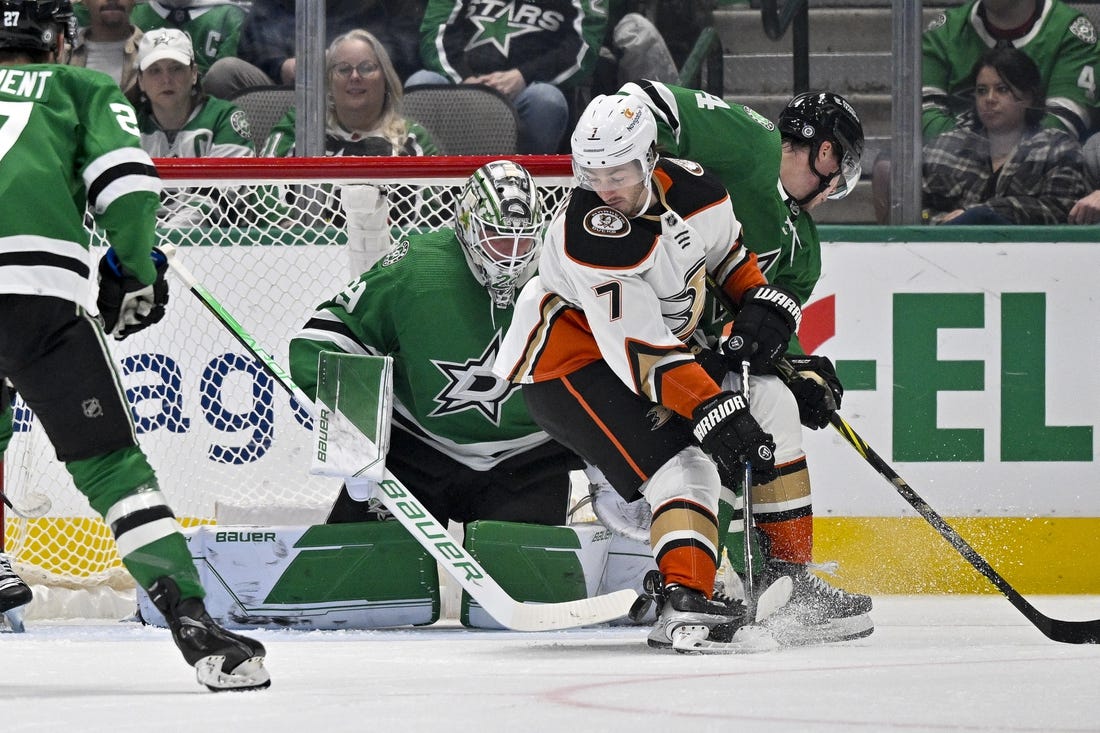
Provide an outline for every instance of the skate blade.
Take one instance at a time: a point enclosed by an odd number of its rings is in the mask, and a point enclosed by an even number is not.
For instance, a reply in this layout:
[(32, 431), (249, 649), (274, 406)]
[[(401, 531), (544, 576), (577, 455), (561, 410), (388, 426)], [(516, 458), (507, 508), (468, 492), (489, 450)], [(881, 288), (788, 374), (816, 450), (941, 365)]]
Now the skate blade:
[(730, 642), (708, 640), (709, 628), (702, 626), (680, 626), (672, 632), (672, 646), (678, 653), (701, 654), (747, 654), (773, 651), (780, 646), (769, 630), (761, 626), (750, 625), (739, 628), (734, 634)]
[(268, 688), (271, 683), (270, 676), (263, 664), (264, 657), (253, 657), (241, 663), (230, 673), (222, 672), (222, 666), (225, 660), (225, 655), (213, 655), (200, 659), (195, 665), (197, 681), (213, 692), (258, 690)]
[(11, 633), (24, 633), (25, 629), (24, 620), (25, 606), (19, 606), (3, 612), (0, 615), (7, 624)]
[(874, 624), (867, 613), (851, 617), (834, 619), (818, 624), (803, 624), (792, 617), (788, 617), (783, 614), (777, 614), (769, 619), (764, 625), (770, 630), (781, 646), (788, 647), (824, 644), (851, 641), (870, 636), (874, 630)]

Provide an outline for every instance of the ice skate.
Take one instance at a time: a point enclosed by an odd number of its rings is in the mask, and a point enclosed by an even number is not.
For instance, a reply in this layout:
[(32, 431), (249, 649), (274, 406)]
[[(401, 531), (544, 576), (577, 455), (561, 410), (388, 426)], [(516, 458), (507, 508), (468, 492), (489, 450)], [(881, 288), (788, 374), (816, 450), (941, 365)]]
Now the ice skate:
[(10, 560), (6, 555), (0, 555), (0, 613), (13, 632), (22, 633), (24, 629), (23, 618), (26, 605), (32, 600), (33, 594), (29, 586), (16, 574), (12, 568)]
[(825, 569), (821, 566), (798, 564), (773, 559), (768, 562), (764, 575), (765, 584), (772, 582), (775, 578), (785, 576), (790, 577), (794, 583), (789, 608), (796, 616), (805, 623), (820, 623), (828, 620), (855, 616), (869, 613), (872, 608), (872, 599), (866, 595), (851, 593), (831, 585), (816, 574), (814, 569)]
[(263, 665), (265, 650), (262, 644), (247, 637), (227, 631), (214, 622), (208, 614), (201, 599), (195, 598), (181, 599), (178, 585), (170, 578), (164, 577), (157, 580), (149, 590), (150, 597), (169, 625), (174, 640), (187, 662), (195, 667), (198, 681), (212, 691), (239, 691), (267, 688), (270, 684), (270, 677)]
[(868, 614), (873, 606), (870, 596), (846, 592), (829, 584), (814, 572), (815, 566), (770, 560), (764, 574), (766, 582), (778, 577), (789, 577), (793, 582), (793, 590), (790, 602), (762, 622), (782, 646), (797, 646), (848, 641), (865, 637), (873, 633), (874, 625)]
[[(665, 586), (659, 571), (651, 571), (644, 580), (645, 593), (636, 608), (639, 613), (644, 613), (650, 603), (655, 602), (660, 610), (655, 624), (647, 639), (649, 647), (665, 649), (671, 648), (684, 653), (744, 653), (768, 650), (777, 646), (765, 629), (755, 626), (745, 627), (745, 606), (740, 600), (719, 596), (707, 599), (702, 592), (676, 584)], [(719, 629), (723, 640), (712, 639), (715, 629)]]

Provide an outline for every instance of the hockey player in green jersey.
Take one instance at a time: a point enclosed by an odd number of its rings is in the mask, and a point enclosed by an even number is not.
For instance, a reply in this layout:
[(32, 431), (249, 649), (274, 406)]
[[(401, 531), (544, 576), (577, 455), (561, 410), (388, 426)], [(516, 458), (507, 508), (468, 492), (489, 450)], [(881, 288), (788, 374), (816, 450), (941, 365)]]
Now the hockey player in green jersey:
[[(203, 603), (204, 591), (175, 517), (137, 440), (132, 414), (104, 334), (123, 339), (161, 320), (167, 304), (166, 258), (152, 245), (160, 181), (150, 158), (141, 148), (134, 112), (113, 80), (101, 72), (56, 64), (67, 36), (72, 10), (70, 0), (0, 0), (0, 101), (4, 176), (0, 183), (0, 333), (0, 380), (9, 380), (38, 419), (78, 489), (112, 530), (124, 565), (166, 618), (177, 646), (196, 671), (199, 682), (214, 691), (264, 688), (270, 684), (261, 643), (222, 629), (209, 618)], [(89, 297), (88, 234), (82, 223), (87, 210), (112, 246), (99, 262), (98, 321), (84, 309)], [(0, 403), (0, 450), (5, 449), (13, 411), (5, 398)], [(49, 215), (37, 215), (46, 200)]]
[[(742, 238), (769, 282), (784, 288), (804, 305), (821, 275), (821, 240), (810, 212), (825, 201), (848, 195), (860, 177), (864, 137), (861, 122), (850, 104), (842, 96), (827, 92), (799, 94), (786, 105), (776, 124), (746, 105), (733, 104), (703, 91), (646, 81), (625, 84), (619, 92), (641, 98), (656, 117), (658, 151), (697, 162), (720, 179), (730, 194), (736, 215), (743, 225)], [(870, 621), (864, 616), (871, 608), (871, 598), (832, 587), (812, 571), (813, 519), (810, 479), (799, 430), (775, 430), (777, 479), (753, 486), (754, 520), (768, 544), (769, 562), (765, 575), (789, 574), (796, 584), (790, 608), (800, 619), (820, 627), (826, 640), (825, 623), (835, 623), (838, 639), (870, 632)], [(822, 356), (792, 356), (804, 379), (792, 384), (801, 424), (817, 429), (826, 426), (834, 405), (839, 406), (843, 390), (830, 361)], [(735, 568), (740, 566), (740, 534), (734, 533), (726, 542)], [(712, 338), (726, 315), (711, 303)], [(733, 498), (724, 493), (723, 521), (732, 512)], [(796, 337), (791, 344), (792, 354), (801, 352)]]
[[(387, 467), (439, 521), (495, 520), (550, 525), (564, 525), (570, 492), (570, 471), (584, 465), (539, 428), (529, 415), (517, 386), (493, 376), (491, 369), (505, 330), (511, 322), (515, 292), (533, 274), (541, 245), (544, 215), (533, 179), (521, 165), (503, 159), (481, 167), (467, 181), (457, 199), (454, 228), (409, 236), (336, 296), (321, 305), (289, 345), (292, 379), (312, 396), (316, 388), (318, 355), (321, 350), (394, 357), (394, 407)], [(328, 522), (361, 521), (380, 517), (368, 483), (348, 481), (331, 510)]]

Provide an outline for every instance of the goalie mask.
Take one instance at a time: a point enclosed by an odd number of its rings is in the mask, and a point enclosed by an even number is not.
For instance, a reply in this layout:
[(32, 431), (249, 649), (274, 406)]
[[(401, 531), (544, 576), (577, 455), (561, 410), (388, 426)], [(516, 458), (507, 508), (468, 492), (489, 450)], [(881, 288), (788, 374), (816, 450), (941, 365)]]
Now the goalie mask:
[(514, 302), (516, 289), (524, 284), (533, 274), (541, 245), (543, 216), (536, 185), (528, 171), (513, 161), (501, 160), (489, 163), (477, 170), (464, 184), (456, 206), (455, 230), (470, 269), (476, 279), (490, 291), (497, 308), (506, 308)]
[(75, 29), (73, 21), (73, 9), (70, 0), (0, 0), (3, 22), (0, 26), (0, 48), (6, 49), (50, 52), (57, 50), (57, 37), (62, 34), (69, 43), (75, 36)]
[(657, 161), (656, 149), (657, 127), (652, 113), (640, 99), (632, 95), (599, 95), (592, 100), (581, 115), (571, 139), (572, 165), (579, 186), (596, 191), (630, 187), (649, 180)]
[[(827, 198), (836, 200), (847, 196), (853, 189), (861, 176), (862, 168), (861, 158), (864, 148), (864, 135), (862, 125), (853, 108), (842, 96), (828, 92), (800, 94), (790, 101), (779, 116), (778, 125), (781, 135), (785, 138), (810, 145), (810, 168), (820, 181), (820, 186), (815, 192), (797, 203), (803, 206), (827, 188), (837, 178), (837, 187)], [(816, 170), (814, 163), (824, 141), (830, 141), (835, 147), (840, 163), (838, 172), (831, 175), (824, 175)]]

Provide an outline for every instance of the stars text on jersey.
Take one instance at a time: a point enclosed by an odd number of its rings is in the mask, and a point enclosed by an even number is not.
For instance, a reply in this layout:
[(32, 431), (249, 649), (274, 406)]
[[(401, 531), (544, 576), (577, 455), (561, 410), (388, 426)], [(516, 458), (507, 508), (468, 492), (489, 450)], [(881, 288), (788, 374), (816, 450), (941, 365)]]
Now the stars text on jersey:
[(497, 1), (471, 3), (467, 17), (477, 30), (467, 44), (467, 50), (486, 44), (493, 44), (504, 57), (510, 54), (510, 43), (513, 38), (529, 33), (541, 31), (557, 31), (564, 19), (561, 13), (547, 10), (525, 3), (504, 3)]

